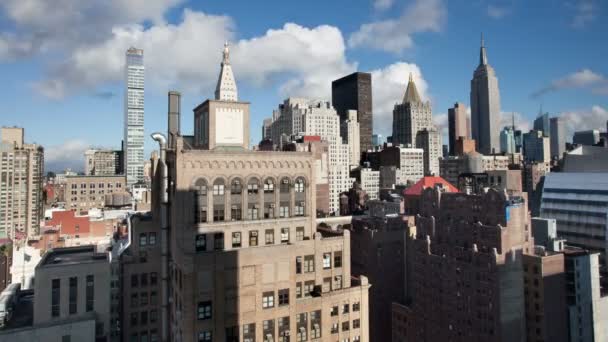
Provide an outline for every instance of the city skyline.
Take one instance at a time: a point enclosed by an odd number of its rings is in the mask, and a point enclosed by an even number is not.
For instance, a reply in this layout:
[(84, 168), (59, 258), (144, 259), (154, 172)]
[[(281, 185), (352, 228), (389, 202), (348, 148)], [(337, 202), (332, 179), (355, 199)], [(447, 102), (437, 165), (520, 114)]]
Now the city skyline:
[[(123, 65), (113, 60), (132, 45), (147, 50), (146, 68), (152, 82), (146, 90), (146, 118), (145, 137), (163, 125), (164, 100), (167, 89), (182, 91), (185, 114), (213, 91), (222, 44), (227, 40), (234, 46), (235, 72), (242, 76), (237, 80), (242, 97), (251, 101), (251, 146), (259, 141), (261, 123), (286, 97), (303, 95), (331, 100), (331, 80), (358, 70), (373, 73), (374, 133), (388, 135), (392, 106), (400, 100), (409, 72), (413, 73), (423, 99), (432, 101), (436, 121), (446, 137), (447, 110), (456, 100), (468, 105), (469, 80), (477, 63), (479, 32), (484, 32), (492, 63), (500, 80), (502, 111), (522, 113), (516, 116), (518, 127), (530, 128), (540, 102), (552, 115), (564, 113), (569, 138), (573, 129), (590, 129), (607, 115), (606, 70), (597, 56), (605, 55), (605, 46), (599, 43), (606, 24), (597, 19), (605, 10), (599, 2), (582, 1), (551, 6), (546, 2), (526, 9), (521, 2), (486, 2), (458, 7), (441, 1), (377, 2), (363, 3), (336, 17), (339, 4), (327, 4), (325, 14), (306, 8), (297, 19), (291, 15), (288, 6), (279, 7), (271, 20), (254, 21), (235, 4), (164, 3), (144, 9), (134, 6), (125, 9), (125, 17), (110, 18), (104, 5), (79, 5), (74, 8), (76, 13), (99, 7), (99, 27), (89, 28), (68, 38), (51, 33), (40, 42), (26, 35), (58, 18), (52, 16), (33, 25), (36, 13), (21, 12), (18, 2), (10, 1), (1, 6), (0, 28), (3, 46), (0, 50), (0, 69), (10, 85), (0, 97), (15, 114), (1, 124), (23, 126), (31, 140), (47, 147), (47, 169), (59, 170), (61, 165), (83, 167), (83, 151), (91, 145), (119, 148), (121, 139), (123, 90), (121, 79)], [(41, 113), (56, 118), (45, 125), (36, 125)], [(388, 23), (392, 32), (377, 32), (379, 23)], [(79, 25), (78, 18), (67, 16), (65, 23)], [(307, 51), (288, 56), (286, 50), (296, 51), (299, 46)], [(154, 145), (146, 138), (146, 159)], [(560, 41), (553, 40), (550, 32), (559, 32)], [(188, 119), (182, 131), (193, 131)], [(167, 44), (158, 41), (160, 35), (170, 38)], [(197, 46), (191, 55), (184, 48)], [(527, 40), (512, 39), (525, 33)], [(535, 18), (543, 14), (542, 27)], [(173, 54), (174, 58), (165, 58), (165, 52)], [(193, 36), (188, 28), (201, 33)], [(464, 20), (473, 14), (477, 20)], [(274, 52), (281, 46), (281, 57)], [(371, 34), (378, 38), (374, 41), (368, 39)], [(420, 19), (408, 23), (414, 15)], [(564, 58), (553, 58), (558, 53)]]

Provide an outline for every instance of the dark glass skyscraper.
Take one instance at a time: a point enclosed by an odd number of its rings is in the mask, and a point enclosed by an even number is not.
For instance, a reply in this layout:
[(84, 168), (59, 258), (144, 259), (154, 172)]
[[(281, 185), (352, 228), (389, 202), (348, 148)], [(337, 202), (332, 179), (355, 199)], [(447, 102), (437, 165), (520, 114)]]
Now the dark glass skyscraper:
[(360, 150), (363, 152), (373, 148), (372, 138), (373, 130), (372, 103), (372, 82), (370, 73), (356, 72), (332, 82), (332, 103), (340, 117), (341, 123), (348, 119), (347, 110), (357, 110), (360, 129)]

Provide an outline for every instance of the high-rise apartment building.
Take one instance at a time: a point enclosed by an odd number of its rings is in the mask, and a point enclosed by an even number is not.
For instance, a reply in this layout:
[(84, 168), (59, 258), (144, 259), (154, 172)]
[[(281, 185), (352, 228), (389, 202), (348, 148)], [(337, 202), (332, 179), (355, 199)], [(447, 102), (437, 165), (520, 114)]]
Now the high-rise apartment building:
[(360, 163), (361, 156), (360, 133), (360, 124), (357, 120), (357, 111), (353, 110), (348, 110), (347, 113), (348, 116), (346, 120), (341, 122), (341, 133), (343, 138), (349, 147), (349, 161), (351, 167), (357, 167)]
[(416, 237), (407, 245), (412, 247), (411, 266), (413, 278), (411, 282), (411, 303), (404, 307), (395, 308), (395, 315), (406, 316), (405, 328), (393, 334), (400, 341), (525, 341), (525, 312), (522, 258), (524, 253), (529, 253), (531, 238), (527, 210), (523, 199), (516, 195), (510, 195), (491, 189), (482, 194), (444, 193), (434, 187), (423, 190), (419, 214), (416, 219)]
[(369, 168), (362, 168), (360, 171), (361, 188), (365, 191), (368, 196), (369, 200), (374, 200), (379, 199), (380, 179), (380, 171), (376, 171)]
[(360, 151), (366, 151), (373, 148), (372, 140), (373, 128), (372, 101), (372, 79), (370, 73), (356, 72), (332, 82), (332, 104), (340, 116), (342, 122), (349, 119), (348, 110), (356, 110), (360, 131)]
[(565, 151), (566, 145), (566, 138), (565, 125), (564, 120), (560, 117), (554, 117), (550, 119), (550, 141), (551, 157), (561, 159)]
[(442, 156), (442, 142), (441, 133), (435, 128), (428, 129), (424, 129), (419, 131), (416, 137), (416, 146), (424, 151), (424, 175), (439, 175), (440, 171), (439, 163)]
[(481, 153), (486, 155), (496, 153), (500, 150), (500, 146), (499, 135), (501, 118), (500, 107), (500, 98), (498, 82), (494, 69), (488, 63), (485, 45), (482, 37), (481, 43), (479, 64), (475, 71), (471, 84), (470, 100), (471, 104), (471, 128), (472, 138), (477, 142), (477, 150)]
[(402, 103), (395, 105), (393, 112), (392, 141), (393, 145), (403, 145), (406, 147), (416, 147), (416, 136), (420, 130), (434, 128), (432, 117), (432, 109), (429, 101), (423, 102), (420, 97), (418, 92), (412, 75), (410, 74), (408, 83)]
[(528, 133), (524, 134), (523, 139), (524, 160), (528, 161), (537, 162), (544, 162), (542, 163), (550, 162), (551, 158), (550, 145), (550, 137), (544, 136), (542, 131), (532, 130)]
[(470, 138), (470, 122), (468, 118), (466, 107), (463, 103), (457, 102), (453, 107), (448, 109), (449, 147), (449, 155), (456, 155), (456, 142), (459, 137)]
[[(169, 309), (160, 313), (160, 340), (199, 341), (304, 341), (309, 340), (332, 341), (338, 340), (369, 341), (367, 282), (366, 277), (352, 278), (350, 268), (350, 235), (348, 231), (317, 228), (315, 215), (314, 156), (307, 152), (250, 151), (246, 145), (228, 146), (221, 140), (218, 145), (217, 137), (248, 129), (248, 121), (244, 117), (239, 126), (230, 126), (231, 132), (210, 135), (208, 144), (189, 144), (194, 139), (206, 136), (204, 126), (194, 124), (194, 136), (177, 136), (174, 148), (166, 149), (164, 136), (157, 133), (153, 136), (161, 145), (161, 155), (153, 184), (153, 216), (162, 218), (160, 225), (161, 249), (171, 254), (161, 254), (161, 307)], [(235, 97), (221, 101), (224, 107), (239, 100)], [(195, 115), (195, 122), (199, 122), (201, 116)]]
[(0, 238), (7, 238), (24, 241), (27, 236), (38, 235), (40, 226), (40, 222), (43, 217), (43, 185), (44, 163), (44, 150), (40, 145), (24, 143), (24, 128), (2, 127), (0, 131), (1, 138), (0, 149)]
[(90, 149), (85, 151), (85, 175), (101, 176), (106, 175), (110, 176), (115, 175), (120, 175), (124, 173), (123, 168), (124, 157), (122, 150), (110, 150)]
[(125, 105), (124, 114), (124, 171), (127, 178), (127, 184), (129, 188), (136, 183), (144, 181), (144, 78), (144, 59), (143, 50), (132, 47), (127, 50), (126, 55), (125, 77), (126, 81), (124, 105)]

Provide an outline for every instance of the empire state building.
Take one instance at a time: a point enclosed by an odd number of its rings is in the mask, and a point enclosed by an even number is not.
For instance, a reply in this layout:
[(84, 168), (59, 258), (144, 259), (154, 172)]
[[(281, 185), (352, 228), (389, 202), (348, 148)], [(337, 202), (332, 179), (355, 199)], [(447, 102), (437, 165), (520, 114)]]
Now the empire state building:
[(478, 151), (483, 154), (499, 153), (500, 149), (500, 142), (499, 138), (500, 130), (500, 99), (498, 81), (494, 70), (488, 63), (483, 37), (481, 38), (480, 59), (479, 64), (475, 71), (471, 84), (470, 100), (471, 104), (471, 127), (472, 137), (476, 142)]

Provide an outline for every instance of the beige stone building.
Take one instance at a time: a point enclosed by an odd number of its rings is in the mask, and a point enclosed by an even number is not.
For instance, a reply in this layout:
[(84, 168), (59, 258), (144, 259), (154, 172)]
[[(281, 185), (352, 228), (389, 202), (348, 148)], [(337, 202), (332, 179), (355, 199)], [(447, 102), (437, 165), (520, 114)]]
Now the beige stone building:
[(75, 211), (80, 214), (86, 214), (91, 208), (103, 208), (106, 203), (106, 195), (117, 193), (122, 193), (126, 192), (126, 180), (125, 176), (68, 176), (66, 179), (66, 192), (65, 196), (66, 204), (66, 209)]
[(1, 137), (0, 146), (0, 238), (10, 238), (14, 240), (25, 240), (26, 236), (38, 235), (40, 222), (43, 216), (43, 193), (44, 151), (40, 145), (24, 143), (24, 129), (15, 127), (2, 127), (0, 133)]
[[(224, 133), (208, 136), (209, 141), (203, 145), (191, 143), (195, 137), (206, 136), (199, 131), (206, 128), (195, 125), (194, 137), (180, 135), (179, 128), (169, 124), (169, 134), (175, 138), (167, 150), (162, 152), (154, 181), (153, 217), (168, 217), (168, 221), (161, 220), (161, 250), (168, 247), (169, 255), (161, 255), (161, 263), (170, 261), (168, 275), (161, 264), (161, 306), (168, 308), (168, 317), (161, 311), (160, 340), (185, 341), (368, 341), (368, 283), (365, 277), (351, 278), (349, 231), (317, 229), (315, 215), (314, 156), (308, 152), (284, 152), (250, 151), (243, 146), (239, 148), (230, 141), (219, 139)], [(225, 69), (228, 51), (226, 47), (216, 95), (226, 103), (238, 101), (236, 89), (230, 86), (234, 79)], [(243, 110), (242, 124), (249, 123), (248, 110)], [(153, 137), (164, 147), (165, 139), (156, 133)], [(169, 237), (168, 245), (162, 240), (166, 233)], [(161, 197), (167, 185), (167, 199)], [(240, 132), (240, 127), (232, 127), (233, 131)], [(165, 169), (168, 178), (162, 180)]]

